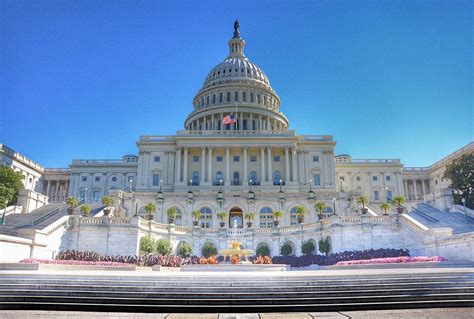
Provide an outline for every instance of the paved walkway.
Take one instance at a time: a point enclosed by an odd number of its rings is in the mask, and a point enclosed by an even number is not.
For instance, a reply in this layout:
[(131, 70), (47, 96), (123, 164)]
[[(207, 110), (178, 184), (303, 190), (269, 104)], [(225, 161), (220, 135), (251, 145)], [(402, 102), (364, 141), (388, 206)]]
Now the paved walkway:
[(357, 319), (406, 319), (412, 318), (421, 319), (473, 319), (474, 308), (432, 308), (430, 309), (390, 310), (358, 311), (336, 312), (306, 313), (269, 313), (227, 314), (153, 314), (131, 313), (111, 313), (89, 312), (20, 311), (0, 311), (0, 318), (5, 319), (21, 319), (25, 318), (38, 319), (62, 318), (67, 319), (85, 319), (90, 318), (113, 319), (124, 319), (128, 318), (139, 319), (238, 319), (280, 319), (305, 318), (309, 319), (313, 318), (322, 319), (346, 319), (350, 318)]

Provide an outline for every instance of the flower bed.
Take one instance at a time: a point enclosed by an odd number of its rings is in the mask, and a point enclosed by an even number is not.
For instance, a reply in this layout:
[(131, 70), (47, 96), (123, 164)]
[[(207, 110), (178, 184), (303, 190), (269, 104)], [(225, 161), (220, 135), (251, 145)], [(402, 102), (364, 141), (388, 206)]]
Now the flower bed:
[(47, 264), (70, 265), (81, 265), (92, 266), (115, 267), (126, 267), (135, 266), (135, 265), (127, 263), (114, 262), (106, 261), (90, 261), (68, 260), (57, 260), (41, 259), (30, 258), (19, 261), (20, 263), (27, 264)]
[(447, 261), (447, 259), (439, 256), (429, 257), (422, 256), (418, 257), (411, 257), (403, 256), (405, 257), (383, 258), (378, 258), (367, 260), (360, 260), (342, 261), (337, 263), (336, 266), (345, 265), (362, 265), (377, 264), (400, 263), (428, 262), (440, 262)]

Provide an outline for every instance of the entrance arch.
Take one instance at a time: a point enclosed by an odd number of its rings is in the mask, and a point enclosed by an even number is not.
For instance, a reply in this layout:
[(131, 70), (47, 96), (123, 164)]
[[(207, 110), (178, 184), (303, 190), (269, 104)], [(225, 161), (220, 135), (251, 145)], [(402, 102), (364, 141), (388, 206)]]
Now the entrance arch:
[(236, 221), (237, 227), (238, 228), (243, 228), (243, 212), (241, 208), (237, 207), (234, 207), (230, 209), (229, 214), (229, 228), (233, 228), (234, 226), (234, 220)]

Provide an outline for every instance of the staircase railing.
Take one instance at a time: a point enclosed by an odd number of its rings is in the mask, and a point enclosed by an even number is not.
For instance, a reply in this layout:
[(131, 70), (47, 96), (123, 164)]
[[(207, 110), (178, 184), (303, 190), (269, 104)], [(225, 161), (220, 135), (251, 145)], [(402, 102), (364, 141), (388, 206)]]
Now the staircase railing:
[(31, 225), (35, 225), (38, 224), (43, 221), (60, 212), (61, 210), (59, 206), (58, 208), (56, 208), (52, 211), (46, 214), (35, 219), (31, 222)]
[[(438, 222), (438, 219), (435, 218), (418, 209), (417, 207), (412, 206), (412, 211), (414, 211), (423, 217), (432, 222)], [(403, 208), (408, 214), (408, 209), (406, 206), (397, 204), (393, 200), (388, 198), (387, 201), (388, 202), (398, 207)]]

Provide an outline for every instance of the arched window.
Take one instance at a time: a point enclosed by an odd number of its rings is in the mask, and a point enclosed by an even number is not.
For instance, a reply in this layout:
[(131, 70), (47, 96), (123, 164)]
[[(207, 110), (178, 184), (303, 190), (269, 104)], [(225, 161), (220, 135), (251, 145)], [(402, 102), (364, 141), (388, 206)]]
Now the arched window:
[(246, 92), (243, 92), (242, 94), (242, 98), (243, 102), (246, 102), (247, 100), (247, 96)]
[(192, 176), (192, 185), (199, 185), (199, 172), (197, 171), (193, 171)]
[(245, 130), (249, 129), (247, 127), (247, 119), (244, 119), (243, 121), (243, 125), (242, 129)]
[(253, 103), (254, 101), (254, 94), (252, 91), (250, 94), (250, 102)]
[(238, 101), (239, 99), (238, 95), (238, 91), (235, 91), (234, 96), (234, 101)]
[(222, 103), (223, 101), (223, 94), (221, 91), (219, 94), (219, 102)]
[(176, 210), (175, 224), (176, 225), (182, 225), (182, 214), (181, 210), (177, 207), (174, 207)]
[(213, 94), (212, 99), (212, 103), (215, 104), (216, 102), (216, 96), (217, 95)]
[(260, 210), (260, 219), (259, 217), (260, 223), (260, 227), (263, 228), (272, 227), (273, 225), (273, 218), (272, 209), (268, 207), (265, 207)]
[(227, 102), (230, 102), (231, 97), (231, 93), (229, 92), (227, 92)]
[(297, 207), (293, 207), (290, 211), (290, 225), (297, 225)]
[(202, 215), (201, 218), (201, 227), (204, 228), (211, 228), (212, 226), (212, 213), (211, 209), (207, 207), (204, 207), (200, 209)]
[(206, 105), (209, 105), (209, 96), (206, 96)]
[(250, 176), (251, 181), (252, 179), (252, 185), (256, 185), (258, 183), (257, 176), (257, 172), (255, 171), (251, 171)]
[(279, 185), (280, 183), (281, 176), (280, 171), (275, 171), (274, 173), (274, 177), (273, 179), (274, 185)]

